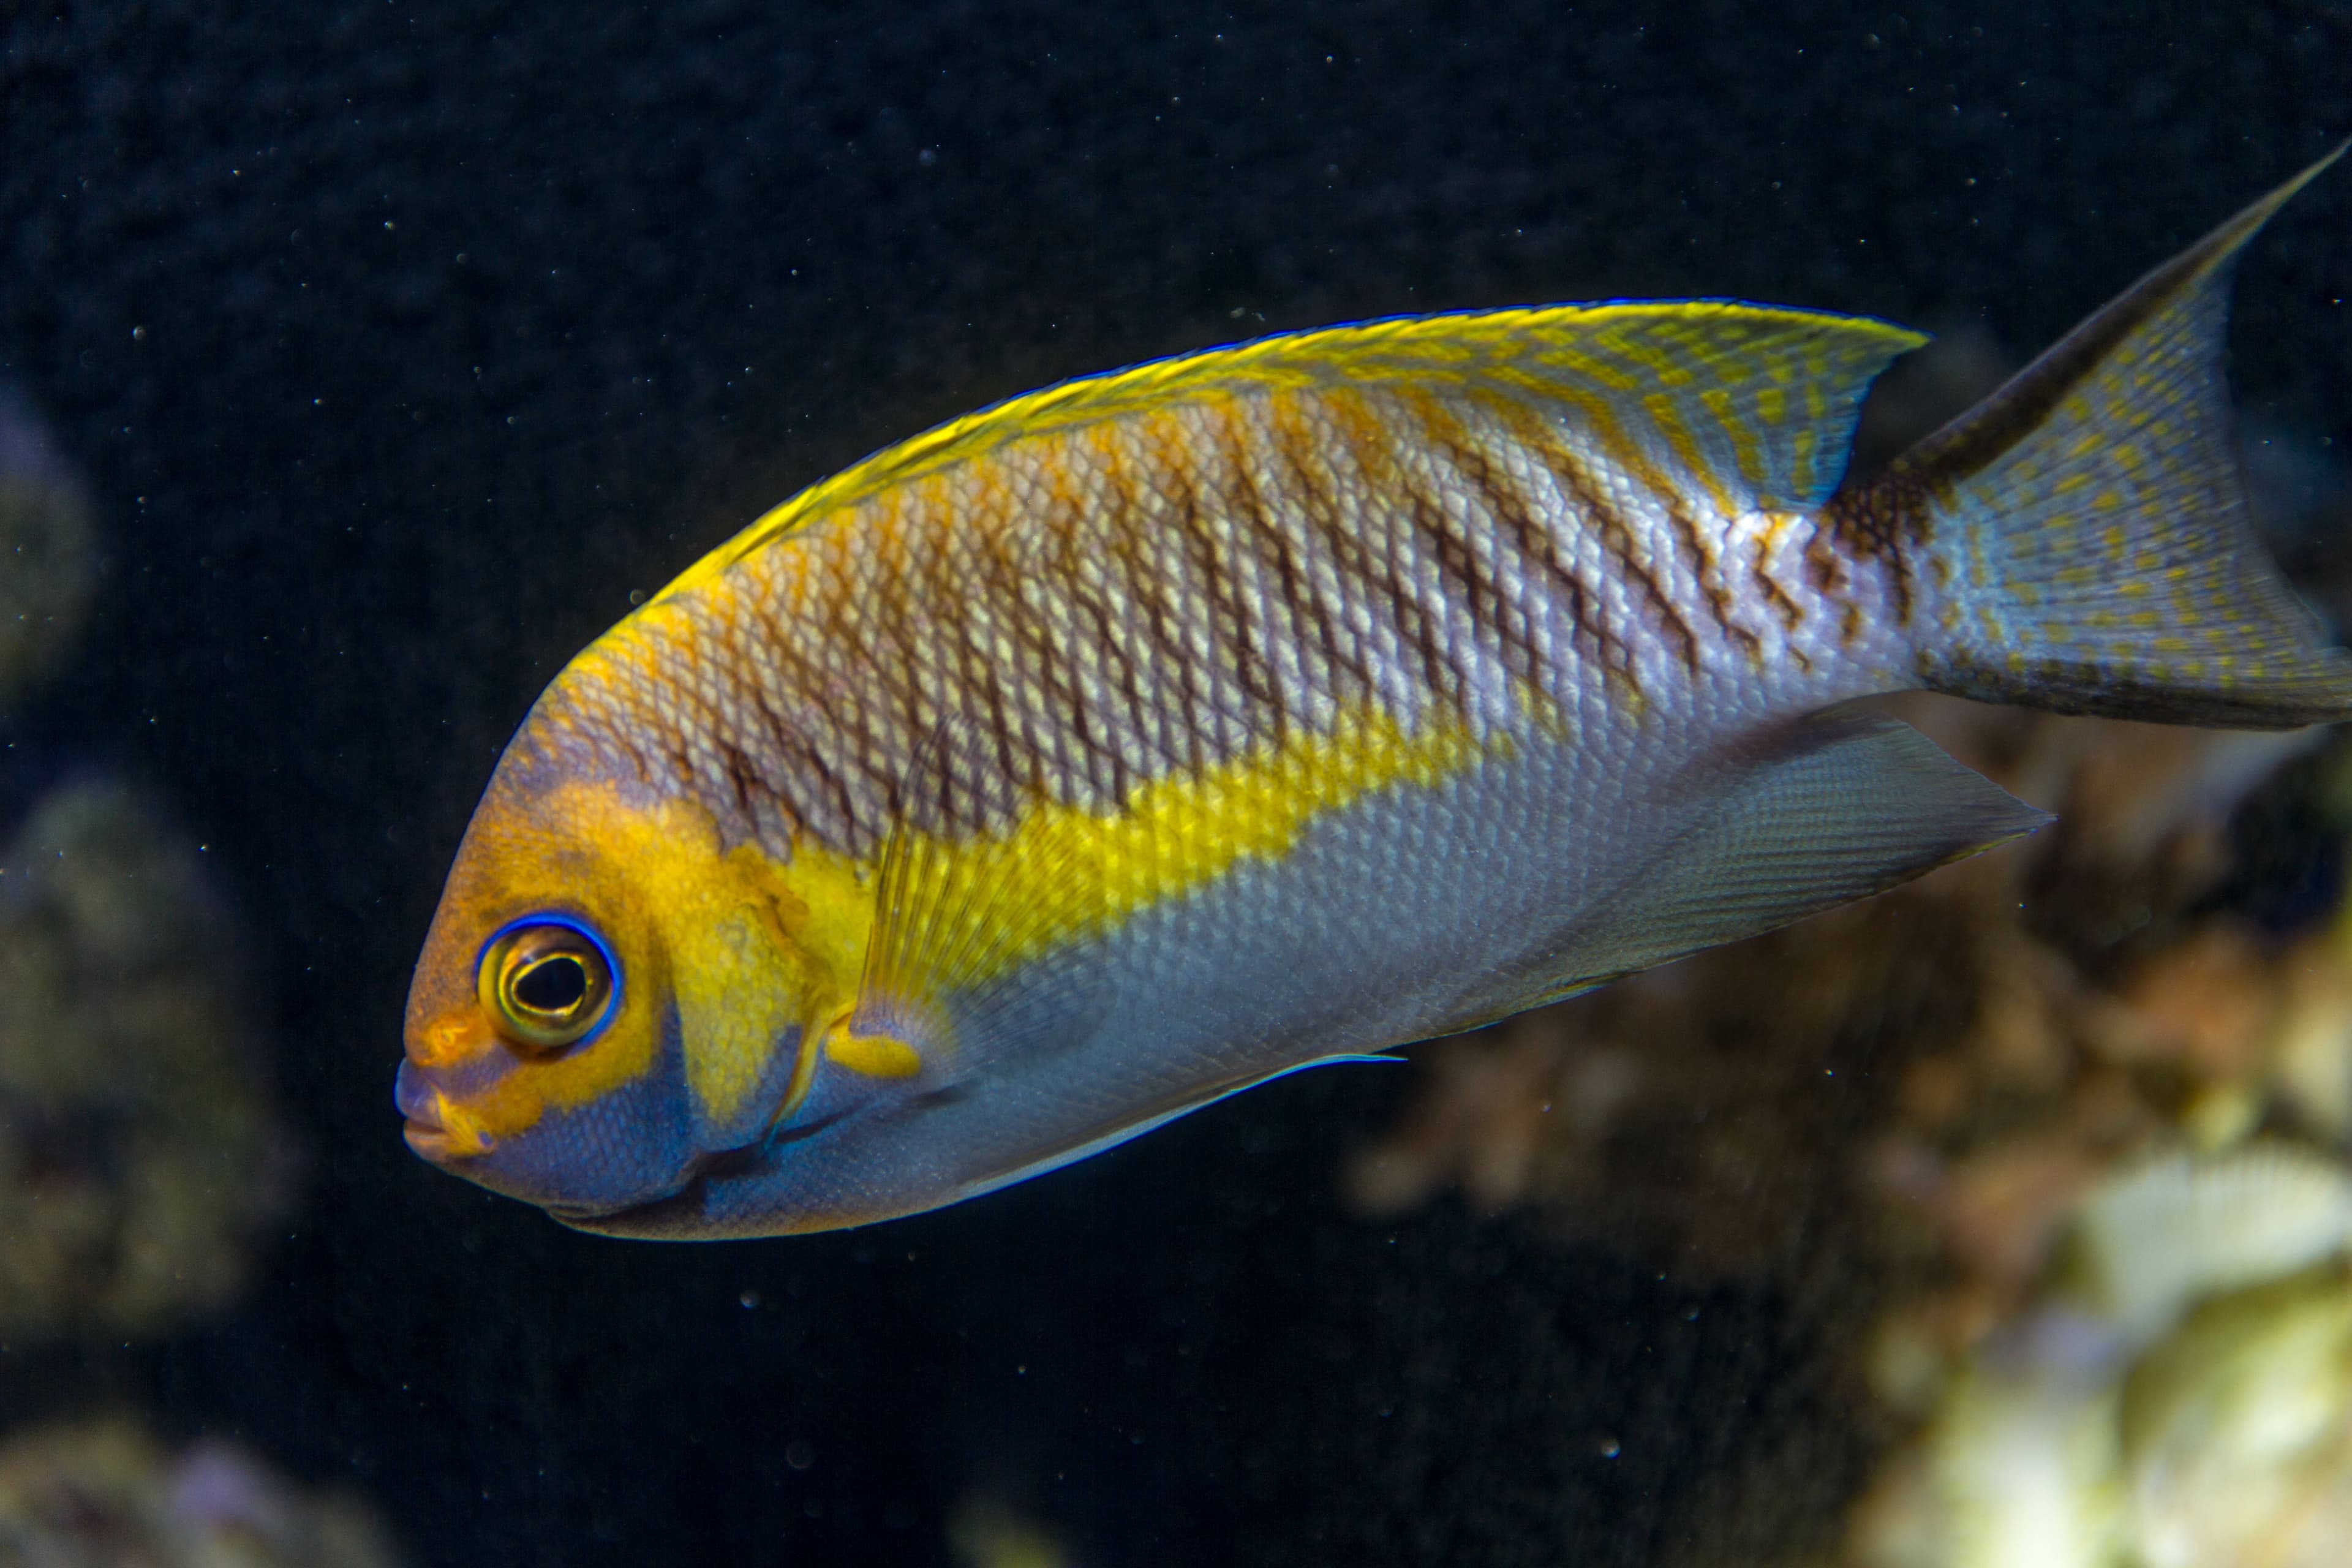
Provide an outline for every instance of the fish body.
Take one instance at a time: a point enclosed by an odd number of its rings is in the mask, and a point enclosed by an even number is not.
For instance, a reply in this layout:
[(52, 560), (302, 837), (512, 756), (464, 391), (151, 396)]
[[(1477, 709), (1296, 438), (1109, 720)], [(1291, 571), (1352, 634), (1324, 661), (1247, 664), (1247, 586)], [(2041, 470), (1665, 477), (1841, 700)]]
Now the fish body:
[(2238, 489), (2218, 362), (2230, 260), (2310, 171), (2135, 286), (2003, 389), (1865, 485), (1842, 485), (1856, 411), (1872, 378), (1923, 337), (1877, 321), (1725, 302), (1618, 303), (1405, 319), (1271, 339), (1048, 388), (891, 447), (761, 519), (586, 650), (549, 686), (503, 757), (459, 852), (413, 985), (398, 1100), (419, 1153), (587, 1229), (681, 1238), (824, 1229), (940, 1205), (1065, 1163), (1273, 1075), (1466, 1027), (1871, 893), (2046, 820), (1855, 698), (1919, 686), (2062, 709), (2271, 727), (2352, 713), (2352, 674), (2252, 548)]

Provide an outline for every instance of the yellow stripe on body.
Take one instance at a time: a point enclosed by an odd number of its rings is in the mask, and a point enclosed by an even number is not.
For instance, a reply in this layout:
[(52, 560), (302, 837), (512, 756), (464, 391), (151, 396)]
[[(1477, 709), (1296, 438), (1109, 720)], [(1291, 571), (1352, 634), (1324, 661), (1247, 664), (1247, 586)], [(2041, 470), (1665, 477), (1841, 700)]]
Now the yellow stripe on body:
[[(1050, 803), (1036, 805), (1000, 836), (959, 841), (925, 840), (895, 904), (919, 936), (895, 983), (919, 989), (919, 1006), (984, 985), (1069, 944), (1109, 935), (1143, 910), (1205, 889), (1246, 861), (1278, 862), (1293, 852), (1312, 822), (1398, 784), (1435, 787), (1485, 761), (1517, 755), (1517, 740), (1506, 731), (1478, 736), (1460, 719), (1435, 716), (1415, 730), (1369, 706), (1343, 715), (1327, 733), (1297, 732), (1195, 773), (1138, 784), (1120, 811), (1105, 813)], [(878, 867), (804, 845), (774, 874), (797, 889), (843, 901), (824, 913), (829, 926), (877, 921)], [(893, 1040), (846, 1032), (847, 1008), (837, 1012), (824, 1048), (842, 1065), (877, 1077), (906, 1076)], [(833, 990), (845, 995), (860, 972), (844, 968), (834, 975)], [(729, 1077), (747, 1093), (757, 1074)], [(730, 1105), (705, 1101), (718, 1116), (729, 1114)], [(919, 1039), (917, 1048), (948, 1044)]]

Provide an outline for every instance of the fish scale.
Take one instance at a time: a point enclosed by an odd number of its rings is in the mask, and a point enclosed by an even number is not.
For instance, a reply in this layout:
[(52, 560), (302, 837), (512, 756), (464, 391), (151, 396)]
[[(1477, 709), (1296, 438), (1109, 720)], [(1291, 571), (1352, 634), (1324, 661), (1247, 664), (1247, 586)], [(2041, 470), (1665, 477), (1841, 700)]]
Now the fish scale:
[[(1671, 498), (1645, 495), (1604, 457), (1622, 432), (1573, 447), (1559, 423), (1284, 388), (1202, 409), (1129, 416), (1137, 427), (1062, 433), (983, 452), (922, 485), (812, 523), (664, 607), (604, 657), (636, 675), (610, 684), (605, 734), (625, 747), (651, 727), (697, 763), (682, 780), (723, 816), (745, 814), (739, 780), (717, 764), (702, 731), (715, 731), (774, 800), (775, 818), (837, 850), (871, 853), (918, 746), (950, 714), (980, 725), (1006, 772), (1034, 774), (1055, 801), (1115, 808), (1137, 783), (1222, 763), (1292, 727), (1327, 728), (1334, 704), (1371, 697), (1409, 720), (1433, 707), (1507, 724), (1528, 694), (1568, 712), (1593, 668), (1637, 688), (1689, 679), (1728, 652), (1759, 665), (1768, 633), (1801, 621), (1818, 592), (1774, 575), (1762, 553), (1738, 575), (1719, 570), (1741, 518), (1689, 520), (1703, 503), (1686, 482)], [(698, 725), (676, 709), (648, 714), (642, 693), (674, 682), (699, 694)], [(1006, 539), (1038, 567), (1015, 576), (989, 550)], [(1704, 526), (1715, 547), (1687, 551), (1675, 538)], [(809, 751), (830, 732), (824, 767), (812, 779)], [(822, 781), (855, 778), (846, 802)], [(855, 687), (854, 707), (826, 700)], [(1060, 498), (1032, 510), (1022, 496)]]

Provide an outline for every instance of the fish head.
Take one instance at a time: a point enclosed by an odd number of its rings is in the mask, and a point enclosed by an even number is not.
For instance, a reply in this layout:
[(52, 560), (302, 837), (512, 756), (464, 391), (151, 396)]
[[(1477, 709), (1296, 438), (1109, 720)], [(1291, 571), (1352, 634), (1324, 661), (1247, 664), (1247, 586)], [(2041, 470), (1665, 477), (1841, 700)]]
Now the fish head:
[(805, 1088), (815, 1039), (855, 954), (829, 952), (806, 903), (753, 846), (727, 847), (707, 810), (604, 771), (572, 766), (536, 714), (503, 760), (461, 844), (412, 982), (395, 1099), (412, 1151), (440, 1167), (578, 1224), (678, 1194), (711, 1159), (757, 1143)]

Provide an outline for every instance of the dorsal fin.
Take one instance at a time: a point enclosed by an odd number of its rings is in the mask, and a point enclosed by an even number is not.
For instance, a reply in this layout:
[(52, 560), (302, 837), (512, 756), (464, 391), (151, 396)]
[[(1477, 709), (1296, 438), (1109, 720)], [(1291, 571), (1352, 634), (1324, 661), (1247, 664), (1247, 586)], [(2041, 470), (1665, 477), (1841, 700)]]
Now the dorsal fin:
[(1716, 491), (1722, 505), (1812, 508), (1842, 479), (1862, 395), (1894, 358), (1927, 342), (1925, 335), (1872, 319), (1717, 300), (1567, 305), (1397, 318), (1266, 338), (1060, 384), (991, 406), (884, 449), (772, 510), (670, 583), (654, 602), (696, 588), (757, 550), (845, 507), (1020, 441), (1051, 437), (1113, 419), (1279, 390), (1391, 386), (1559, 410), (1572, 424), (1606, 425), (1657, 458), (1678, 465)]

